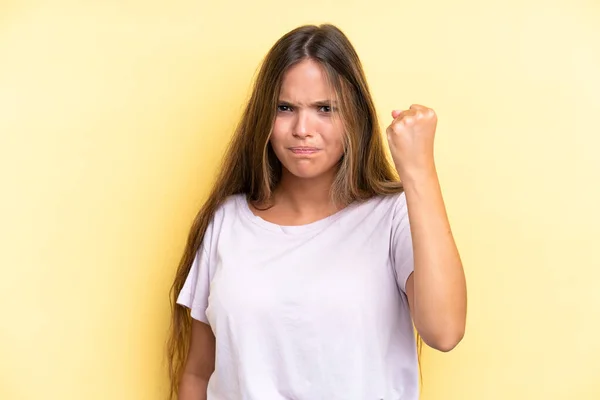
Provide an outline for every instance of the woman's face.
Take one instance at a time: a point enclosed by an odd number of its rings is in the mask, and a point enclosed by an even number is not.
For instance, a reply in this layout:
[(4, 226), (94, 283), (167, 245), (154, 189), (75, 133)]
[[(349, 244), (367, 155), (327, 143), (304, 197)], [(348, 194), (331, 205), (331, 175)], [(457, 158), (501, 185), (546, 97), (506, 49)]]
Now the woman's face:
[(277, 113), (272, 134), (270, 140), (271, 145), (276, 155), (284, 167), (284, 175), (290, 174), (298, 178), (316, 178), (332, 172), (344, 153), (343, 141), (344, 137), (344, 129), (341, 119), (337, 114), (336, 105), (332, 104), (333, 92), (327, 83), (325, 72), (319, 64), (314, 61), (307, 59), (291, 67), (284, 76), (280, 93)]

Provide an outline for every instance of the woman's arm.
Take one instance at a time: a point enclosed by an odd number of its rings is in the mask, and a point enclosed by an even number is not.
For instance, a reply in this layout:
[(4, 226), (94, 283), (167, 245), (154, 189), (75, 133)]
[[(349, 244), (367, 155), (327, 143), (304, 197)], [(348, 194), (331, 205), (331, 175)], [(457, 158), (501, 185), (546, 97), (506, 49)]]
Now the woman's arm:
[(467, 300), (465, 277), (461, 261), (450, 228), (441, 191), (434, 160), (434, 139), (437, 126), (437, 116), (433, 109), (420, 105), (414, 104), (406, 111), (395, 110), (392, 113), (393, 121), (387, 129), (388, 142), (395, 165), (404, 186), (406, 196), (414, 257), (414, 271), (406, 282), (406, 290), (415, 327), (425, 342), (430, 346), (443, 351), (449, 351), (459, 343), (465, 332)]
[(413, 244), (414, 260), (414, 271), (406, 282), (406, 291), (415, 327), (427, 345), (442, 351), (451, 351), (461, 340), (465, 331), (467, 302), (465, 277), (460, 257), (451, 232), (435, 168), (420, 175), (405, 179), (404, 184)]
[(207, 388), (209, 379), (215, 368), (215, 337), (209, 325), (196, 320), (192, 320), (192, 324), (190, 346), (186, 363), (179, 387), (179, 400), (207, 400)]

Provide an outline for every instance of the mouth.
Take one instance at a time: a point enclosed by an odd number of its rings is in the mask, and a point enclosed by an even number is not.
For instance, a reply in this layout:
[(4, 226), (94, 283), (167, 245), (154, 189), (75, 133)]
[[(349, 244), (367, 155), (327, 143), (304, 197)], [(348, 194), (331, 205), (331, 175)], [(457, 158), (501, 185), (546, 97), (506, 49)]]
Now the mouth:
[(293, 152), (295, 154), (304, 155), (313, 154), (319, 151), (319, 149), (314, 147), (292, 147), (288, 149)]

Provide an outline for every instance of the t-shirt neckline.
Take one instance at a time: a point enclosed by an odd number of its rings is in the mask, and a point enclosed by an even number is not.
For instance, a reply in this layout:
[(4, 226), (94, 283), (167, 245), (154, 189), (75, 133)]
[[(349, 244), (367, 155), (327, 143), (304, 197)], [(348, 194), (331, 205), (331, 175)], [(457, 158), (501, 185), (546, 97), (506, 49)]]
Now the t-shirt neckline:
[(249, 205), (247, 197), (245, 194), (240, 194), (237, 198), (238, 205), (243, 215), (252, 222), (260, 226), (273, 232), (282, 233), (288, 235), (296, 235), (313, 232), (324, 228), (330, 225), (347, 212), (350, 208), (354, 207), (356, 203), (353, 203), (338, 211), (331, 215), (310, 223), (301, 225), (281, 225), (268, 221), (257, 215), (252, 211)]

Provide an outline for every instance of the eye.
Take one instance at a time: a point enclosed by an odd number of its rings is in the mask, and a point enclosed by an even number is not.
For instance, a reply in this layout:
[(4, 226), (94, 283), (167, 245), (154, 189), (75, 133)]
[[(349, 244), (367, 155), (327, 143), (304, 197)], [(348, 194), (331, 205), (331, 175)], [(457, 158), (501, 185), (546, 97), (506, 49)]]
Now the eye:
[(336, 110), (329, 105), (322, 105), (324, 106), (320, 106), (319, 110), (322, 112), (326, 113), (330, 113)]
[(291, 107), (287, 105), (282, 105), (284, 104), (277, 106), (278, 111), (283, 112), (291, 111)]

